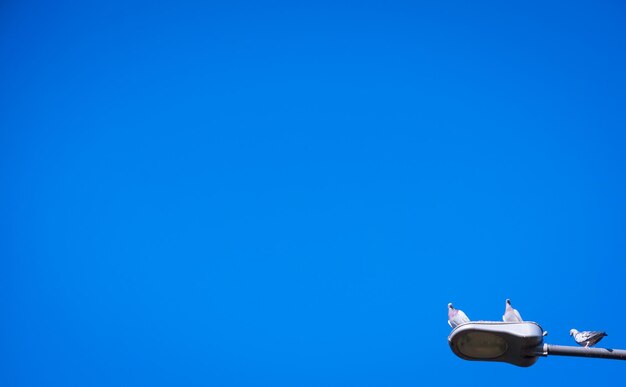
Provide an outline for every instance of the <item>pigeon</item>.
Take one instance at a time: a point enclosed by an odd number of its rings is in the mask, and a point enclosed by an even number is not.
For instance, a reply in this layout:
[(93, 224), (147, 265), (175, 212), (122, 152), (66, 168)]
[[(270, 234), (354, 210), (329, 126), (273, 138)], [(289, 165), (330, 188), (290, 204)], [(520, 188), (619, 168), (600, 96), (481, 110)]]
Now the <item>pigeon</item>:
[(523, 322), (523, 321), (518, 311), (511, 306), (511, 304), (510, 299), (506, 299), (506, 303), (505, 312), (503, 316), (502, 317), (504, 322)]
[(573, 336), (575, 341), (580, 345), (586, 347), (591, 347), (598, 343), (603, 337), (608, 335), (603, 331), (584, 331), (580, 332), (575, 329), (570, 329), (570, 336)]
[(449, 309), (448, 312), (448, 323), (453, 329), (460, 325), (468, 322), (471, 320), (467, 316), (462, 310), (456, 309), (453, 306), (452, 303), (447, 304)]

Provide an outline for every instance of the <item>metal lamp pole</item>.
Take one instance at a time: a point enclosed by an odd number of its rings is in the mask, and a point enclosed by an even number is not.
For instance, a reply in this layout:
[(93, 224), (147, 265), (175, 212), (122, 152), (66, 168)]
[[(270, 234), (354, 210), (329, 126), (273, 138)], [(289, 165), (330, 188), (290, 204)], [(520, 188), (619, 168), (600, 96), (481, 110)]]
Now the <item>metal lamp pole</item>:
[(537, 355), (546, 357), (550, 355), (597, 358), (601, 358), (621, 360), (626, 360), (626, 350), (617, 349), (595, 348), (591, 348), (567, 346), (544, 344), (543, 345)]

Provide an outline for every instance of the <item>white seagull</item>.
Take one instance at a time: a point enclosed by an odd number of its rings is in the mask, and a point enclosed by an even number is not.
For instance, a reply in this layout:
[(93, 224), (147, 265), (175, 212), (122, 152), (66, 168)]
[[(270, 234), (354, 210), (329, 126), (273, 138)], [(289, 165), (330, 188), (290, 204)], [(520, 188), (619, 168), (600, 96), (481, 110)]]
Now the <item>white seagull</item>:
[(510, 299), (506, 299), (506, 303), (505, 312), (503, 316), (502, 317), (504, 322), (523, 322), (521, 316), (518, 311), (511, 306), (511, 304)]
[(452, 328), (456, 328), (457, 326), (470, 321), (470, 320), (467, 316), (462, 310), (456, 309), (453, 307), (452, 303), (448, 303), (448, 323)]

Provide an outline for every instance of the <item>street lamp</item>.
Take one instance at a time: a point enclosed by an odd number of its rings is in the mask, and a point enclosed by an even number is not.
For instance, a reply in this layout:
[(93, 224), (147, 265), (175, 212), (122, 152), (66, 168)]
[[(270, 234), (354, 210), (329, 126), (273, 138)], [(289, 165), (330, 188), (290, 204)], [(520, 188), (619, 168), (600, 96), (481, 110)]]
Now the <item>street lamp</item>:
[(515, 323), (483, 321), (479, 322), (471, 322), (460, 325), (453, 330), (448, 339), (450, 346), (456, 355), (467, 360), (475, 360), (505, 362), (524, 367), (528, 367), (536, 362), (538, 358), (536, 348), (543, 344), (543, 330), (538, 324), (529, 322)]
[(517, 322), (511, 323), (490, 321), (467, 322), (458, 326), (453, 330), (448, 338), (449, 345), (455, 354), (465, 360), (505, 362), (523, 367), (528, 367), (534, 364), (540, 356), (554, 355), (605, 358), (626, 360), (626, 351), (600, 348), (589, 348), (553, 345), (543, 343), (544, 332), (539, 324), (532, 322)]

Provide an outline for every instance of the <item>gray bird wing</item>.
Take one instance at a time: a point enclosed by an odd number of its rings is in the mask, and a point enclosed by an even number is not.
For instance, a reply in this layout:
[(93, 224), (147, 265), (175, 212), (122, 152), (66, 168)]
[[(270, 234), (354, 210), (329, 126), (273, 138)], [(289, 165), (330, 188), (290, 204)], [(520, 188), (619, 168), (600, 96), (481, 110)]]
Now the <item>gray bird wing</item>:
[(584, 344), (589, 343), (590, 346), (594, 345), (602, 339), (606, 334), (605, 332), (601, 331), (583, 331), (576, 334), (575, 339), (579, 344)]
[(463, 323), (469, 322), (470, 320), (466, 314), (461, 310), (459, 310), (457, 315)]
[(523, 321), (517, 310), (513, 309), (512, 311), (510, 310), (506, 310), (504, 315), (503, 316), (503, 321), (508, 322), (521, 322)]
[(596, 333), (591, 339), (590, 337), (589, 344), (591, 346), (593, 346), (599, 342), (605, 336), (607, 336), (605, 332), (594, 332)]
[(466, 314), (461, 310), (457, 310), (457, 314), (451, 319), (448, 321), (450, 326), (454, 328), (459, 325), (470, 321)]

